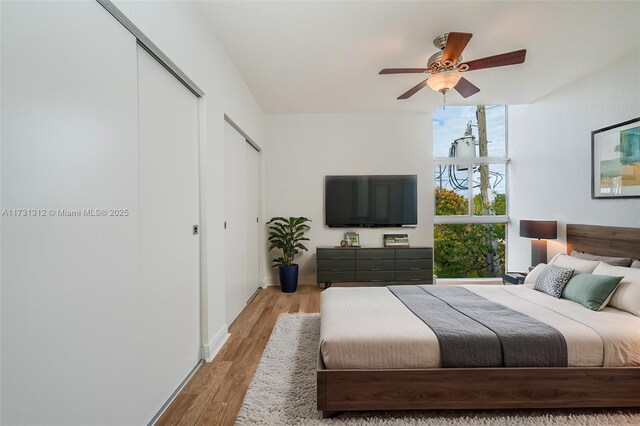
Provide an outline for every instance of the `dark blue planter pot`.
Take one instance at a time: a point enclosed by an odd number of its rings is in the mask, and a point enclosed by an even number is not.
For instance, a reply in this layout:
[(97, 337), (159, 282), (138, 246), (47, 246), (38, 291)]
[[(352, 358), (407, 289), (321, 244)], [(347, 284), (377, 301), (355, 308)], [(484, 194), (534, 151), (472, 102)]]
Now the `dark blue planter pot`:
[(280, 283), (282, 292), (287, 293), (291, 293), (296, 291), (298, 282), (298, 264), (293, 264), (289, 266), (279, 266), (279, 271)]

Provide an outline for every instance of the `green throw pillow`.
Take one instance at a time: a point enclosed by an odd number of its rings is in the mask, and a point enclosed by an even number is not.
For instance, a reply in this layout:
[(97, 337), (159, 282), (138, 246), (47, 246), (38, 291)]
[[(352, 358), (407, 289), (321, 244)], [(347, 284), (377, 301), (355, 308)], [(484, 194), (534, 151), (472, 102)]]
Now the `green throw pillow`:
[(597, 311), (605, 307), (608, 300), (622, 279), (624, 278), (604, 275), (595, 275), (576, 271), (563, 290), (562, 297), (580, 304), (592, 310)]

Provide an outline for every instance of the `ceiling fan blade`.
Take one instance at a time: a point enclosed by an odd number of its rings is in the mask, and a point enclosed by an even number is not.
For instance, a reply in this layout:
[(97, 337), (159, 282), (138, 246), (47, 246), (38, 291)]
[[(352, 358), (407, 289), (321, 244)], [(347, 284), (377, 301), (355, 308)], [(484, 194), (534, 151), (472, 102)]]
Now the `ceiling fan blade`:
[(511, 65), (523, 63), (525, 61), (526, 53), (526, 48), (521, 50), (515, 51), (478, 59), (463, 63), (461, 66), (466, 64), (468, 67), (467, 71)]
[(403, 99), (407, 99), (412, 96), (427, 85), (427, 80), (429, 79), (425, 79), (425, 80), (421, 82), (404, 93), (397, 98), (398, 100)]
[(465, 98), (467, 98), (479, 92), (480, 89), (463, 77), (459, 81), (454, 88), (459, 93)]
[(427, 69), (425, 68), (393, 68), (389, 69), (384, 69), (379, 72), (379, 74), (394, 74), (413, 73), (423, 73), (427, 71)]
[(441, 61), (444, 62), (448, 60), (454, 62), (458, 59), (472, 37), (473, 36), (471, 33), (449, 32), (447, 38), (446, 44)]

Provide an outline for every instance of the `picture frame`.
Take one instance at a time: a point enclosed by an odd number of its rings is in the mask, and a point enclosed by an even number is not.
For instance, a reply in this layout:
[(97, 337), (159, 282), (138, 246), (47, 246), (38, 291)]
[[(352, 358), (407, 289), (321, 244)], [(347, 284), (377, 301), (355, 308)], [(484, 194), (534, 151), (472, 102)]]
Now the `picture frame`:
[(358, 234), (354, 232), (346, 232), (345, 234), (345, 238), (344, 238), (347, 243), (348, 248), (349, 247), (359, 247), (360, 245), (359, 238), (359, 234)]
[(640, 117), (596, 130), (591, 132), (591, 199), (600, 199), (640, 198)]

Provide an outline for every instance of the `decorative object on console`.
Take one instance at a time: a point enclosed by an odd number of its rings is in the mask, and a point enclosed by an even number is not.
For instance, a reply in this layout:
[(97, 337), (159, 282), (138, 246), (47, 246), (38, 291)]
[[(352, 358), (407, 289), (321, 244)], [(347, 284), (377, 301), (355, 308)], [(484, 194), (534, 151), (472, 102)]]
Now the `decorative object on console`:
[(591, 176), (592, 198), (596, 199), (613, 198), (635, 198), (640, 197), (640, 117), (591, 132), (592, 154), (592, 172)]
[(269, 251), (276, 249), (282, 250), (282, 257), (272, 259), (273, 267), (278, 266), (279, 270), (280, 285), (283, 292), (287, 293), (296, 292), (298, 281), (298, 265), (293, 263), (295, 257), (301, 250), (308, 251), (308, 250), (301, 241), (310, 241), (304, 235), (310, 228), (306, 223), (311, 221), (304, 217), (274, 217), (267, 223), (269, 225), (269, 233), (268, 240), (270, 244)]
[(348, 247), (360, 247), (359, 236), (360, 235), (355, 232), (346, 232), (344, 237)]
[(535, 266), (541, 263), (547, 263), (547, 239), (557, 239), (557, 221), (546, 221), (520, 220), (520, 236), (535, 239), (531, 241), (531, 266)]
[(385, 247), (409, 247), (409, 239), (408, 234), (383, 234), (383, 242)]

